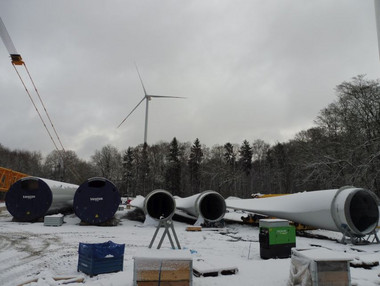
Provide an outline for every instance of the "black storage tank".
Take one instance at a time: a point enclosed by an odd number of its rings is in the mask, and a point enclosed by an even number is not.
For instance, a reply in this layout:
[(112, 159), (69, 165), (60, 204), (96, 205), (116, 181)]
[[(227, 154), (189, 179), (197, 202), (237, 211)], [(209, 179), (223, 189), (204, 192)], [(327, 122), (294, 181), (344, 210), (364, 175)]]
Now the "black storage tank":
[(119, 192), (115, 185), (107, 179), (96, 177), (89, 179), (80, 185), (75, 194), (73, 204), (75, 214), (84, 222), (91, 224), (100, 224), (112, 219), (119, 206), (121, 199)]

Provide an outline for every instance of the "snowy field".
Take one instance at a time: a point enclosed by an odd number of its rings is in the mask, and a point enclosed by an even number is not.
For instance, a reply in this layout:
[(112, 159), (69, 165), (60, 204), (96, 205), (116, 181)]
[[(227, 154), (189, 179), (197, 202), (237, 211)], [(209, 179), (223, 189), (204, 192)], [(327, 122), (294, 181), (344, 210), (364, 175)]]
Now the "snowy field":
[[(120, 220), (120, 225), (112, 227), (82, 226), (76, 215), (67, 215), (64, 219), (65, 223), (59, 227), (51, 227), (45, 226), (41, 223), (24, 223), (12, 222), (12, 218), (1, 203), (0, 218), (0, 285), (61, 285), (59, 281), (55, 281), (53, 277), (84, 277), (84, 283), (73, 283), (68, 285), (133, 285), (133, 257), (148, 250), (148, 246), (155, 231), (155, 227), (143, 226), (141, 222), (131, 221), (124, 218), (126, 211), (118, 211), (116, 215)], [(264, 260), (260, 259), (259, 242), (259, 232), (257, 227), (237, 224), (228, 224), (223, 231), (213, 231), (204, 229), (200, 232), (186, 232), (186, 223), (174, 222), (175, 228), (182, 250), (172, 250), (168, 239), (166, 238), (161, 249), (162, 253), (171, 252), (184, 252), (192, 257), (194, 263), (201, 260), (238, 268), (238, 274), (213, 277), (193, 277), (193, 286), (226, 286), (237, 285), (241, 286), (252, 285), (264, 286), (269, 285), (286, 285), (289, 276), (290, 264), (290, 259), (274, 259)], [(79, 242), (90, 243), (102, 243), (110, 240), (116, 243), (125, 244), (124, 263), (124, 271), (108, 274), (102, 274), (92, 277), (77, 271)], [(353, 256), (357, 262), (363, 261), (371, 262), (380, 260), (380, 246), (375, 244), (371, 245), (345, 245), (337, 243), (334, 239), (342, 237), (339, 233), (318, 230), (313, 233), (322, 234), (332, 238), (328, 240), (300, 237), (296, 239), (297, 248), (307, 248), (314, 247), (320, 249), (324, 248), (346, 253)], [(371, 269), (357, 268), (350, 267), (352, 285), (380, 285), (380, 266), (376, 266)], [(162, 233), (161, 229), (153, 248), (156, 248)], [(32, 280), (37, 282), (25, 283)]]

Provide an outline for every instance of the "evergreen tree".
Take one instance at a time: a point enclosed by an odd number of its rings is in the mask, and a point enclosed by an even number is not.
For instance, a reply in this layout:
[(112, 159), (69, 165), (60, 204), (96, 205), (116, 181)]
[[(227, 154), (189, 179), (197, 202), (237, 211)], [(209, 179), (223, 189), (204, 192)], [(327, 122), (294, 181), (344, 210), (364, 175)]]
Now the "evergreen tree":
[(142, 193), (145, 195), (152, 191), (150, 187), (150, 167), (150, 162), (148, 152), (148, 147), (147, 143), (144, 143), (143, 146), (141, 153), (140, 170), (140, 184), (142, 188)]
[(190, 175), (190, 182), (192, 190), (193, 193), (197, 193), (200, 192), (201, 182), (201, 165), (203, 157), (203, 152), (198, 138), (197, 137), (192, 146), (191, 146), (189, 159), (188, 162), (189, 169)]
[(130, 146), (124, 153), (123, 160), (123, 195), (126, 195), (134, 197), (135, 196), (134, 187), (135, 178), (133, 170), (134, 166), (134, 158), (132, 150)]
[(252, 158), (253, 152), (251, 147), (248, 141), (246, 140), (245, 139), (241, 146), (239, 152), (240, 157), (239, 162), (243, 172), (248, 176), (250, 173), (252, 166)]
[(268, 156), (268, 160), (271, 172), (271, 178), (273, 178), (272, 183), (272, 190), (276, 193), (292, 193), (292, 187), (291, 189), (292, 182), (291, 173), (293, 168), (290, 164), (291, 160), (291, 153), (290, 151), (291, 147), (290, 143), (286, 144), (278, 143), (276, 145), (269, 149), (267, 154)]
[(225, 181), (229, 187), (229, 188), (234, 196), (237, 196), (237, 186), (238, 182), (241, 172), (237, 167), (236, 164), (236, 159), (237, 155), (234, 149), (234, 145), (229, 142), (224, 145), (224, 160), (227, 165), (225, 176), (224, 174)]
[(174, 195), (179, 195), (179, 197), (182, 193), (181, 186), (181, 170), (180, 153), (177, 139), (174, 137), (169, 146), (169, 153), (167, 157), (167, 167), (165, 177), (166, 185), (169, 191)]
[(224, 145), (225, 152), (224, 154), (224, 158), (227, 164), (231, 166), (234, 166), (236, 162), (236, 154), (234, 152), (233, 145), (229, 142)]

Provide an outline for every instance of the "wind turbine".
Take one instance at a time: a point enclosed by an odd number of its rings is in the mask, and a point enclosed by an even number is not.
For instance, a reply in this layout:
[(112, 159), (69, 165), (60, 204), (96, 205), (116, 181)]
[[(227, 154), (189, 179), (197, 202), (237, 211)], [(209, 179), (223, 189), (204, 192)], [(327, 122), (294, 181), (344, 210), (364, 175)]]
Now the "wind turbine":
[(148, 94), (143, 83), (142, 79), (136, 64), (135, 65), (144, 93), (144, 96), (140, 101), (132, 110), (122, 121), (117, 127), (118, 129), (127, 119), (137, 108), (144, 100), (146, 100), (146, 104), (145, 121), (144, 140), (144, 144), (148, 143), (147, 142), (148, 121), (149, 101), (153, 98), (184, 98), (186, 97), (168, 96), (158, 95), (154, 95)]

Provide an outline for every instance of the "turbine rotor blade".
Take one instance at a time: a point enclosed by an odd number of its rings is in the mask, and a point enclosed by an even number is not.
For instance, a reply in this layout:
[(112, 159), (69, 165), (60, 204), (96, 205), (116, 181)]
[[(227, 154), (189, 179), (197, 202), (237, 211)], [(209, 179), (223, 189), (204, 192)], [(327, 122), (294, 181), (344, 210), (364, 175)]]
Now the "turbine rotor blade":
[(186, 97), (171, 96), (154, 95), (147, 95), (147, 97), (160, 98), (180, 98), (185, 99)]
[(117, 127), (118, 129), (126, 120), (137, 108), (146, 98), (145, 96), (132, 110), (122, 121)]
[(147, 96), (147, 93), (144, 85), (140, 74), (136, 63), (135, 62), (135, 66), (140, 80), (142, 87), (144, 91), (145, 96)]

